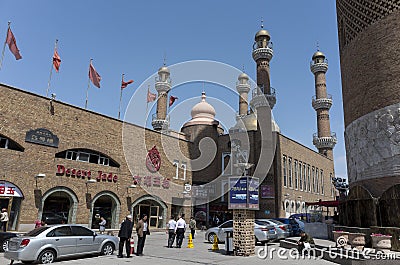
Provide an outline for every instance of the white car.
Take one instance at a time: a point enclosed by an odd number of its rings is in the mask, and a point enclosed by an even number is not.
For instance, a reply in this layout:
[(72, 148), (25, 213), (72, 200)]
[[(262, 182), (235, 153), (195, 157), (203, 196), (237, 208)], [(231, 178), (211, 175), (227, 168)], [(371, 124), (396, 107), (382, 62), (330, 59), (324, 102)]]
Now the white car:
[[(264, 223), (260, 222), (256, 220), (254, 224), (255, 242), (268, 242), (277, 239), (277, 233), (275, 227), (272, 225), (268, 225)], [(233, 220), (229, 220), (218, 226), (214, 227), (208, 229), (205, 234), (205, 238), (208, 242), (213, 243), (215, 234), (216, 235), (219, 243), (224, 243), (225, 241), (227, 231), (233, 231)]]
[(43, 264), (53, 263), (58, 258), (82, 255), (93, 254), (112, 255), (114, 251), (118, 248), (119, 241), (117, 237), (106, 235), (99, 235), (84, 226), (72, 224), (65, 224), (53, 226), (45, 226), (37, 228), (24, 235), (9, 239), (8, 250), (5, 252), (4, 257), (11, 260), (18, 260), (26, 264), (36, 262)]

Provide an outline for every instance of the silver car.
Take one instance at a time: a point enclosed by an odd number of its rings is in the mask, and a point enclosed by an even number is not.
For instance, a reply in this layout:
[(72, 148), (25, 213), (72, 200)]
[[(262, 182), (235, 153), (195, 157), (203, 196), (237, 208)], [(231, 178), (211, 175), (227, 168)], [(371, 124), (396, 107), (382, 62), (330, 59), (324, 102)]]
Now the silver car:
[(276, 229), (277, 233), (277, 239), (284, 239), (290, 236), (290, 230), (289, 225), (283, 223), (277, 220), (271, 219), (257, 219), (257, 221), (265, 223), (265, 224), (274, 225)]
[(4, 257), (11, 260), (18, 260), (25, 264), (37, 261), (42, 264), (51, 263), (58, 258), (98, 253), (104, 255), (111, 255), (118, 247), (119, 242), (117, 237), (106, 235), (99, 235), (84, 226), (72, 224), (65, 224), (61, 225), (40, 227), (33, 230), (22, 236), (16, 237), (9, 240), (8, 250), (5, 252)]
[[(256, 242), (262, 242), (260, 243), (271, 241), (277, 239), (277, 235), (275, 227), (272, 225), (268, 225), (261, 222), (255, 221), (254, 228), (255, 238)], [(227, 231), (233, 231), (233, 219), (225, 222), (217, 227), (213, 227), (208, 229), (205, 234), (205, 238), (208, 242), (213, 243), (215, 234), (216, 235), (219, 243), (224, 243), (225, 241)]]

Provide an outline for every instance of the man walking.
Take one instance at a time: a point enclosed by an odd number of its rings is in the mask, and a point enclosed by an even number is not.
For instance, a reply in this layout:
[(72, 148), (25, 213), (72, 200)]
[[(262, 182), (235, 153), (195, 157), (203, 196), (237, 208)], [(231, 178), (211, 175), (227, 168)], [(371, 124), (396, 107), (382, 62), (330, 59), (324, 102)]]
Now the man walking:
[(143, 251), (146, 238), (147, 235), (151, 235), (150, 234), (149, 228), (147, 220), (147, 216), (148, 215), (144, 214), (137, 224), (136, 229), (136, 230), (138, 237), (138, 245), (136, 255), (139, 256), (139, 255), (142, 256), (143, 255)]
[(177, 222), (176, 229), (176, 233), (177, 237), (176, 246), (177, 248), (181, 248), (181, 246), (183, 242), (184, 235), (186, 228), (186, 223), (184, 219), (184, 214), (182, 214), (179, 218)]
[(175, 233), (176, 223), (178, 223), (174, 220), (174, 216), (171, 216), (171, 217), (167, 225), (168, 241), (168, 248), (172, 248), (175, 238)]
[(130, 258), (130, 239), (132, 236), (133, 225), (132, 220), (132, 216), (128, 215), (124, 221), (122, 222), (118, 235), (119, 239), (120, 237), (119, 246), (119, 253), (117, 257), (119, 258), (123, 258), (123, 248), (125, 243), (127, 257)]
[(191, 231), (192, 237), (193, 240), (195, 237), (196, 222), (193, 216), (192, 216), (189, 223), (189, 227)]
[(0, 227), (3, 232), (6, 232), (7, 230), (7, 224), (9, 220), (8, 213), (6, 208), (4, 208), (1, 210), (0, 217), (1, 227)]

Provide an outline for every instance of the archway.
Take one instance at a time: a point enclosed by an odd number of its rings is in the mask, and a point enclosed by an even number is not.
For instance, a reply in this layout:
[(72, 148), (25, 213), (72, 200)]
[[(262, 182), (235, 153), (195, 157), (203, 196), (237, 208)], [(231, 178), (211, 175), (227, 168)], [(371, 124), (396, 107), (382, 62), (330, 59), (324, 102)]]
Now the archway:
[(18, 218), (20, 213), (21, 203), (24, 198), (22, 191), (13, 183), (1, 180), (0, 183), (0, 209), (6, 209), (9, 217), (9, 220), (7, 224), (7, 230), (16, 230), (18, 221)]
[(89, 222), (89, 226), (93, 229), (99, 229), (100, 217), (104, 217), (107, 222), (106, 224), (106, 228), (112, 228), (114, 229), (119, 228), (119, 217), (121, 210), (121, 204), (118, 198), (114, 193), (107, 191), (103, 191), (96, 195), (93, 199), (91, 205), (91, 213)]
[(141, 215), (145, 214), (148, 216), (149, 222), (150, 227), (157, 228), (165, 228), (166, 221), (167, 217), (167, 205), (159, 198), (154, 196), (146, 195), (136, 200), (132, 205), (131, 210), (133, 214), (135, 222), (139, 220)]
[(66, 187), (55, 187), (46, 192), (42, 198), (41, 203), (41, 210), (40, 208), (39, 213), (38, 220), (44, 220), (48, 224), (74, 223), (76, 222), (76, 216), (78, 204), (78, 199), (73, 191)]

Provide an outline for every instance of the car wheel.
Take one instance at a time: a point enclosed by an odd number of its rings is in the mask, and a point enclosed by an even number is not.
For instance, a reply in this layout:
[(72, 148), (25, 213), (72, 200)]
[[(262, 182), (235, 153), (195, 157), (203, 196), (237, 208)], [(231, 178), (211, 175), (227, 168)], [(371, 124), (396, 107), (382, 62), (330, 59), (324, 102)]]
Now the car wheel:
[(7, 239), (3, 241), (2, 247), (2, 251), (4, 252), (8, 250), (9, 240), (10, 239)]
[(105, 244), (104, 244), (101, 251), (101, 255), (112, 255), (114, 251), (115, 248), (113, 244), (111, 243), (107, 243)]
[(208, 240), (210, 243), (214, 243), (214, 236), (216, 236), (216, 234), (214, 233), (210, 233), (208, 236)]
[(38, 262), (41, 264), (46, 264), (53, 263), (56, 257), (55, 252), (52, 250), (49, 249), (47, 250), (42, 251), (40, 255), (39, 254)]

